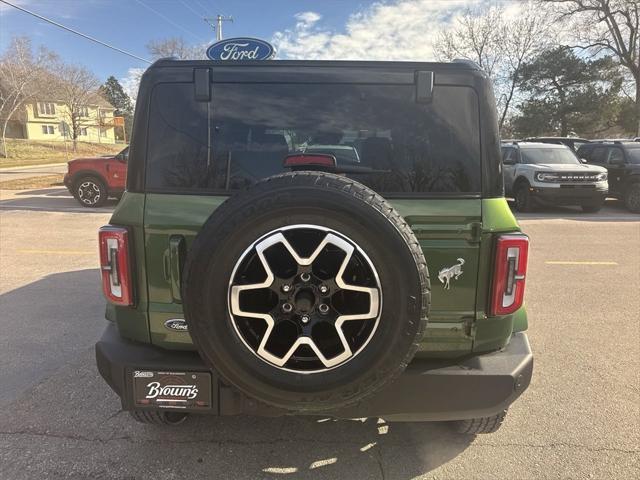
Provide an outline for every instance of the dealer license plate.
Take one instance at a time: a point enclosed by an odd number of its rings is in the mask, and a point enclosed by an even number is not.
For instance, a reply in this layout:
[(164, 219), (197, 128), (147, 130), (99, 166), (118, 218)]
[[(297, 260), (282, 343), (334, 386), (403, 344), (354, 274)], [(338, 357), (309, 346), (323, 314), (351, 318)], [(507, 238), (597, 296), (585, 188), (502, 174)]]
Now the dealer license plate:
[(139, 370), (135, 370), (130, 373), (133, 377), (133, 389), (135, 406), (143, 408), (147, 407), (177, 409), (202, 410), (211, 408), (211, 375), (206, 372), (174, 372)]

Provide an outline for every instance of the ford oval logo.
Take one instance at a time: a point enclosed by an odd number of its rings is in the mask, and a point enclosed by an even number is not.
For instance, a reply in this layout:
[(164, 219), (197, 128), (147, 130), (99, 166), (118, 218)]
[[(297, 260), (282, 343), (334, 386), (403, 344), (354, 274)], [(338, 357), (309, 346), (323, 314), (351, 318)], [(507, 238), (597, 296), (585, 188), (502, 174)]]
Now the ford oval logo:
[(165, 327), (170, 330), (175, 331), (184, 332), (188, 331), (188, 326), (185, 320), (183, 319), (171, 319), (164, 322)]
[(243, 37), (222, 40), (209, 46), (206, 53), (208, 58), (212, 60), (232, 61), (265, 60), (272, 58), (275, 54), (275, 50), (273, 46), (267, 42), (259, 39)]

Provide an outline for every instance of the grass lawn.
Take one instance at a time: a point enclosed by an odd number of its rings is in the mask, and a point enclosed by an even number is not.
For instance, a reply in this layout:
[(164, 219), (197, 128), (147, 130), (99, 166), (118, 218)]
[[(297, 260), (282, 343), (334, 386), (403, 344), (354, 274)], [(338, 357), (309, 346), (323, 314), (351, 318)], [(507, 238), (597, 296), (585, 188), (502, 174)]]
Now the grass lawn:
[(73, 146), (71, 142), (67, 142), (65, 147), (65, 142), (48, 142), (31, 140), (15, 139), (7, 139), (7, 146), (8, 158), (0, 158), (0, 168), (37, 165), (53, 163), (63, 163), (78, 157), (106, 155), (116, 153), (125, 148), (125, 144), (101, 144), (81, 142), (77, 142), (77, 151), (73, 152)]
[(58, 186), (63, 186), (63, 174), (52, 174), (54, 175), (49, 175), (20, 179), (0, 181), (0, 190), (20, 190), (51, 187)]

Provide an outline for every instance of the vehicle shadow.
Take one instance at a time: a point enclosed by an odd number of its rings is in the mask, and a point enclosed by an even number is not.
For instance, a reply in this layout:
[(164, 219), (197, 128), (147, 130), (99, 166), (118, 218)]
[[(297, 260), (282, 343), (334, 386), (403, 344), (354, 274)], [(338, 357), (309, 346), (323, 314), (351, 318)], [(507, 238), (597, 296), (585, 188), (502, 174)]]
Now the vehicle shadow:
[(54, 187), (52, 188), (36, 189), (16, 191), (4, 191), (0, 203), (0, 210), (5, 211), (17, 210), (22, 211), (28, 210), (35, 211), (76, 213), (111, 213), (119, 201), (115, 199), (110, 198), (103, 207), (95, 208), (88, 208), (81, 205), (70, 195), (66, 188), (60, 187)]
[(579, 206), (537, 206), (533, 212), (527, 213), (517, 212), (512, 199), (508, 198), (507, 200), (512, 212), (516, 215), (519, 220), (537, 220), (562, 219), (575, 221), (598, 222), (636, 222), (640, 221), (640, 215), (628, 211), (623, 202), (615, 199), (607, 199), (603, 207), (599, 212), (593, 213), (585, 213)]
[(291, 416), (275, 418), (241, 416), (229, 417), (195, 415), (176, 427), (162, 427), (140, 424), (120, 409), (119, 399), (97, 373), (92, 345), (107, 322), (101, 319), (104, 309), (100, 296), (97, 270), (89, 269), (51, 275), (0, 296), (0, 302), (6, 322), (7, 342), (11, 349), (0, 353), (0, 360), (14, 366), (0, 372), (0, 382), (10, 390), (1, 406), (12, 414), (0, 416), (0, 443), (3, 437), (10, 439), (12, 447), (11, 461), (0, 465), (0, 478), (22, 478), (66, 476), (71, 465), (77, 478), (113, 478), (117, 463), (118, 478), (226, 478), (243, 479), (288, 477), (293, 478), (414, 478), (435, 469), (457, 457), (471, 445), (475, 437), (454, 434), (448, 425), (440, 423), (387, 423), (379, 419), (357, 420), (337, 420), (326, 417)]

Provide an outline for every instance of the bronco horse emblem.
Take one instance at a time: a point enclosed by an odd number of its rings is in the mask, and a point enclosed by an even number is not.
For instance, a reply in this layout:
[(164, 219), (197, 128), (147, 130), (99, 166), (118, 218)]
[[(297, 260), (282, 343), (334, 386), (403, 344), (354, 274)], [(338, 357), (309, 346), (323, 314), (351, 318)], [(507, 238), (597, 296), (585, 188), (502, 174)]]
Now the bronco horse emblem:
[(466, 261), (462, 258), (457, 258), (458, 263), (452, 266), (441, 269), (438, 274), (438, 278), (440, 282), (444, 284), (444, 289), (450, 289), (450, 282), (452, 278), (457, 280), (463, 273), (462, 267)]

